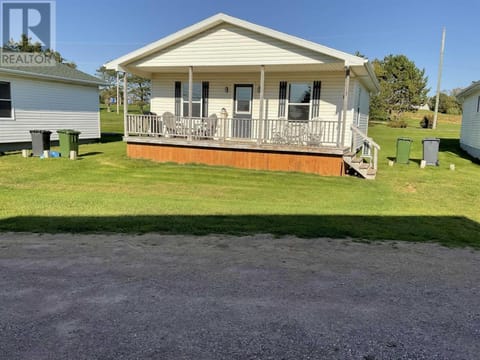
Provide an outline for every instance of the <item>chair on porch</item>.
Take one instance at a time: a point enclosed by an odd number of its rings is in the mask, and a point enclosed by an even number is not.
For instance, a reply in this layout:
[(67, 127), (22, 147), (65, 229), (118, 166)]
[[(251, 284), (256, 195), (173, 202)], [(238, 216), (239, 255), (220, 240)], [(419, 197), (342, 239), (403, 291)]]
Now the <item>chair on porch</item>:
[(216, 114), (211, 114), (208, 118), (204, 119), (199, 125), (200, 126), (196, 129), (196, 133), (197, 137), (202, 138), (213, 138), (216, 132), (218, 123), (218, 118)]
[(174, 115), (170, 112), (165, 112), (162, 116), (163, 122), (165, 126), (166, 134), (167, 136), (172, 137), (186, 137), (187, 135), (185, 129), (185, 128), (181, 123), (177, 121), (175, 115)]
[(306, 130), (306, 145), (309, 146), (321, 146), (323, 145), (322, 141), (324, 134), (324, 128), (323, 123), (321, 118), (317, 117), (315, 117), (310, 121), (308, 126)]
[(276, 120), (273, 120), (272, 135), (272, 137), (271, 142), (275, 144), (285, 144), (287, 141), (285, 137), (284, 136), (284, 130), (288, 123), (287, 119), (285, 117), (281, 117)]

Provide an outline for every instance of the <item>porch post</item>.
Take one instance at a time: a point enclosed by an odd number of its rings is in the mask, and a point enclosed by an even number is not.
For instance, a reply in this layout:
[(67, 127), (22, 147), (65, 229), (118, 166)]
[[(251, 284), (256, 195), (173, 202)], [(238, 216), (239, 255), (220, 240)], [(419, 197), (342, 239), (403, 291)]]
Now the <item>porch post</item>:
[(265, 66), (263, 65), (261, 66), (260, 81), (260, 85), (259, 106), (259, 122), (257, 138), (257, 144), (260, 144), (262, 141), (262, 131), (264, 112), (264, 93), (265, 71)]
[(117, 114), (119, 114), (119, 110), (120, 96), (119, 72), (117, 70), (116, 75), (116, 110)]
[(338, 145), (342, 144), (342, 147), (345, 146), (345, 135), (346, 131), (347, 115), (349, 99), (349, 94), (350, 72), (350, 66), (346, 65), (345, 68), (345, 82), (344, 93), (343, 102), (342, 119), (341, 134), (341, 138)]
[(123, 103), (124, 101), (123, 107), (124, 105), (124, 136), (127, 137), (128, 135), (128, 124), (127, 120), (128, 114), (128, 82), (127, 78), (128, 76), (127, 72), (124, 72), (123, 86), (124, 96)]
[(189, 85), (188, 100), (189, 98), (188, 112), (189, 116), (188, 117), (189, 124), (188, 127), (189, 131), (188, 136), (188, 140), (191, 141), (192, 139), (192, 111), (193, 105), (192, 107), (193, 89), (193, 68), (191, 65), (189, 68)]

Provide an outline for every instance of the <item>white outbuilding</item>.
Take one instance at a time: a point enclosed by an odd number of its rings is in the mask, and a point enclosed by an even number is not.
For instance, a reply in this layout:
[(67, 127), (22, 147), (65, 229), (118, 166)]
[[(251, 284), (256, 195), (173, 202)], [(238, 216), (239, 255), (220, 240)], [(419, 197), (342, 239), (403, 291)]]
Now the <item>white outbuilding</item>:
[(28, 147), (31, 143), (30, 130), (52, 130), (51, 140), (55, 141), (59, 138), (55, 130), (62, 129), (73, 129), (81, 132), (79, 140), (83, 142), (100, 138), (99, 93), (99, 86), (104, 83), (99, 79), (63, 64), (57, 64), (53, 66), (0, 66), (0, 151), (16, 150)]
[(474, 157), (480, 159), (480, 81), (473, 82), (473, 83), (457, 95), (459, 99), (463, 104), (463, 110), (460, 143), (461, 148)]

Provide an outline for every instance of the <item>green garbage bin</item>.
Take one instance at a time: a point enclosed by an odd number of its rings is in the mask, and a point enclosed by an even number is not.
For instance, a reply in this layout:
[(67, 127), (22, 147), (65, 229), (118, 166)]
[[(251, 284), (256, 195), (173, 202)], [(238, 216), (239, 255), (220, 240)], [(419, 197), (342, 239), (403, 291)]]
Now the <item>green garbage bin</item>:
[(398, 138), (397, 141), (396, 162), (402, 164), (407, 164), (409, 163), (410, 151), (411, 147), (412, 139), (408, 138)]
[(67, 129), (62, 129), (57, 131), (59, 137), (60, 149), (61, 156), (67, 158), (69, 157), (70, 151), (76, 151), (78, 155), (79, 145), (79, 136), (81, 132), (75, 130)]

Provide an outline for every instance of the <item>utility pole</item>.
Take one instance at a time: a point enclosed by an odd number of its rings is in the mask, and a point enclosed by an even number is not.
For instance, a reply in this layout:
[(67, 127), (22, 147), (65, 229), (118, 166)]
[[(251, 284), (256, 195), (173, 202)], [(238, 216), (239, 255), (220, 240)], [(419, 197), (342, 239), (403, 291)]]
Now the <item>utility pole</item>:
[(435, 105), (434, 116), (432, 129), (436, 129), (437, 124), (438, 112), (439, 103), (439, 99), (441, 88), (441, 81), (443, 65), (444, 52), (445, 46), (446, 28), (444, 27), (443, 26), (442, 37), (440, 54), (440, 58), (438, 74), (437, 87), (437, 91)]

